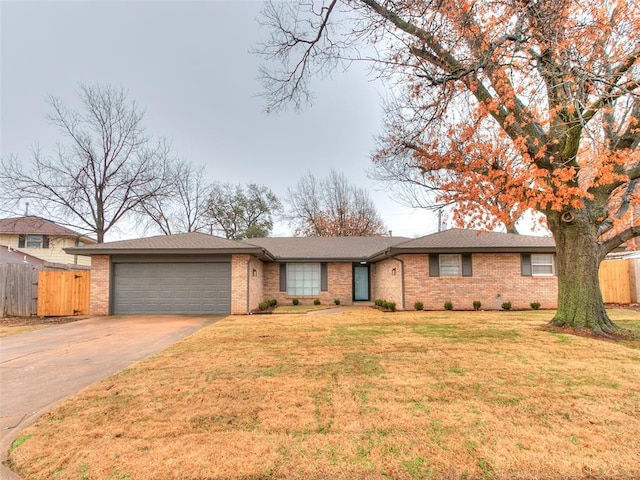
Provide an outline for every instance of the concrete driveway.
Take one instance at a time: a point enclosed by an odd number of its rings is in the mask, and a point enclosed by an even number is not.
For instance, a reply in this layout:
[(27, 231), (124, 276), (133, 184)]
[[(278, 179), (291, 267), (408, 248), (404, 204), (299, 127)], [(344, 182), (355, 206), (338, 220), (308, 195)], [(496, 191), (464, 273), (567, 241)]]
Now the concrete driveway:
[[(0, 339), (0, 461), (6, 459), (6, 454), (13, 440), (19, 436), (22, 429), (67, 397), (90, 385), (119, 371), (131, 364), (156, 353), (204, 327), (212, 324), (224, 317), (151, 316), (115, 316), (86, 319)], [(13, 479), (18, 478), (5, 468), (0, 466), (0, 479)]]

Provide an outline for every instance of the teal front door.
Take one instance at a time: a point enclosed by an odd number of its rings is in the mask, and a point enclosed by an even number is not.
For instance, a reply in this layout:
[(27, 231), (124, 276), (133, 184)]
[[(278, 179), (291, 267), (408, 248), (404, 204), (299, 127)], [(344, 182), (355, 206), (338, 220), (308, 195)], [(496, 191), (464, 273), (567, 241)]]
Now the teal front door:
[(369, 265), (355, 265), (353, 268), (353, 296), (354, 301), (370, 301), (369, 284)]

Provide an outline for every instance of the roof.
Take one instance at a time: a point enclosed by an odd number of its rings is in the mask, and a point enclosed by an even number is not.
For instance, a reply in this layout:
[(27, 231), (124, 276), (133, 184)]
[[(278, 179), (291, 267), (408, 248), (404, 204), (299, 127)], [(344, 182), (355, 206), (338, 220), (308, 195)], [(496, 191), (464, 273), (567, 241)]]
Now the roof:
[(41, 265), (45, 263), (45, 260), (43, 260), (28, 254), (26, 254), (8, 246), (0, 245), (0, 264), (22, 264)]
[(0, 219), (0, 234), (35, 234), (40, 235), (63, 236), (78, 237), (91, 242), (96, 241), (70, 229), (43, 218), (35, 216), (24, 216), (19, 217)]
[(72, 254), (89, 255), (96, 254), (100, 255), (119, 254), (165, 254), (169, 253), (176, 254), (223, 254), (244, 253), (258, 255), (263, 255), (264, 251), (259, 247), (202, 233), (193, 232), (183, 234), (165, 235), (129, 240), (124, 240), (79, 247), (64, 248), (66, 252)]
[(201, 233), (191, 233), (167, 235), (66, 248), (66, 253), (83, 255), (142, 254), (250, 254), (267, 260), (297, 262), (309, 261), (368, 262), (403, 253), (463, 253), (485, 252), (490, 253), (513, 252), (533, 253), (538, 252), (555, 252), (555, 244), (553, 238), (459, 229), (452, 229), (415, 239), (409, 239), (405, 237), (274, 237), (254, 238), (243, 241), (236, 241)]
[(555, 252), (555, 243), (553, 237), (547, 237), (461, 229), (451, 229), (415, 239), (395, 246), (386, 254), (411, 253), (445, 253), (449, 252), (456, 253), (466, 252), (470, 253), (477, 252), (494, 253), (517, 252)]
[(410, 240), (405, 237), (265, 237), (263, 238), (251, 238), (243, 242), (259, 246), (267, 250), (276, 260), (285, 261), (366, 261), (374, 255), (385, 250), (390, 247)]

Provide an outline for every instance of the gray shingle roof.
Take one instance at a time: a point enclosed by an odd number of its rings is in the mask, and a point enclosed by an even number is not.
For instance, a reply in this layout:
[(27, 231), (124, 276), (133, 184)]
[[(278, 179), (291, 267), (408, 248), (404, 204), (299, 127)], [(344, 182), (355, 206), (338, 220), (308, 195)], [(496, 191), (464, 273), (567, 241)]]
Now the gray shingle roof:
[(415, 239), (409, 239), (405, 237), (274, 237), (249, 239), (241, 242), (201, 233), (190, 233), (126, 240), (64, 249), (67, 253), (84, 255), (101, 254), (252, 254), (262, 258), (281, 261), (374, 261), (389, 255), (402, 253), (521, 252), (555, 252), (554, 238), (458, 229), (452, 229)]
[(376, 254), (392, 246), (407, 241), (407, 237), (270, 237), (266, 238), (255, 238), (249, 239), (244, 242), (259, 246), (266, 249), (277, 260), (303, 261), (308, 260), (317, 260), (328, 261), (332, 260), (349, 261), (364, 261)]
[(555, 251), (555, 243), (553, 237), (546, 237), (505, 233), (491, 232), (461, 229), (451, 229), (445, 231), (432, 234), (397, 245), (393, 250), (397, 252), (402, 251), (442, 252), (449, 251), (482, 252), (504, 252)]
[(202, 233), (193, 232), (183, 234), (165, 235), (129, 240), (116, 241), (82, 247), (66, 248), (65, 252), (73, 254), (152, 253), (248, 253), (260, 255), (263, 249), (243, 243)]

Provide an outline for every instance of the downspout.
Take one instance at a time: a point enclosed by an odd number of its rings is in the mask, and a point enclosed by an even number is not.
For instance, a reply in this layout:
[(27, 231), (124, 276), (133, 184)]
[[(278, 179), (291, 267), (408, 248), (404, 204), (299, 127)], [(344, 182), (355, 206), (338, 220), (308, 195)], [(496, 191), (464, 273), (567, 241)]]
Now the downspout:
[(250, 277), (251, 271), (251, 257), (247, 262), (247, 266), (246, 270), (247, 276), (246, 286), (247, 284), (246, 291), (246, 308), (247, 314), (250, 314), (250, 289), (251, 275)]
[(394, 256), (390, 258), (392, 258), (400, 262), (401, 266), (401, 280), (402, 302), (402, 310), (405, 310), (405, 276), (404, 265), (404, 261), (396, 256)]

